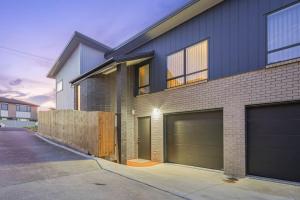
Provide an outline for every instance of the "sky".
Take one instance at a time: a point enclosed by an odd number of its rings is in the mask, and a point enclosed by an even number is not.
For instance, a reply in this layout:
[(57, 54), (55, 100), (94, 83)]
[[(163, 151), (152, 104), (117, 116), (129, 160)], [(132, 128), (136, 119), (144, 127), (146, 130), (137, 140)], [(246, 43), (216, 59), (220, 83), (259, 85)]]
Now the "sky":
[(187, 0), (78, 0), (0, 0), (0, 96), (22, 100), (37, 104), (44, 108), (55, 107), (55, 80), (46, 78), (47, 74), (76, 30), (111, 47), (115, 47), (167, 15), (173, 11), (181, 7), (189, 1)]

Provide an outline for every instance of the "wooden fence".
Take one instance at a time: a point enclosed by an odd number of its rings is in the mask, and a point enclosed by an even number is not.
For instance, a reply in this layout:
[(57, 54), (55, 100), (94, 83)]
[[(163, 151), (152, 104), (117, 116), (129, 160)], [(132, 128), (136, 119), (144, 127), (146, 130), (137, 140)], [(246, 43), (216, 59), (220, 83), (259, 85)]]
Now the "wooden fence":
[(115, 151), (115, 118), (114, 113), (110, 112), (90, 112), (67, 110), (58, 110), (54, 111), (43, 111), (38, 113), (38, 130), (40, 134), (70, 146), (72, 147), (99, 157), (105, 157), (114, 155)]

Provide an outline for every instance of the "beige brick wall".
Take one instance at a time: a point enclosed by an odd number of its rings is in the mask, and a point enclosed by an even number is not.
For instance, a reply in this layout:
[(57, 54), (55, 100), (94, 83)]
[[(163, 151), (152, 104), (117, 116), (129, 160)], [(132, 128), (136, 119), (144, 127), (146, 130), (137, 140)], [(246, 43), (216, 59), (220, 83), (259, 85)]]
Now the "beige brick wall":
[[(300, 61), (279, 66), (260, 70), (220, 79), (174, 89), (169, 89), (161, 92), (139, 96), (134, 99), (135, 120), (134, 121), (134, 134), (128, 134), (127, 138), (134, 146), (130, 153), (130, 158), (137, 158), (137, 117), (147, 116), (151, 116), (152, 156), (152, 160), (156, 161), (163, 162), (163, 114), (166, 113), (222, 108), (224, 117), (224, 171), (226, 175), (245, 176), (246, 173), (245, 168), (245, 105), (268, 103), (296, 100), (300, 100)], [(152, 116), (152, 111), (155, 107), (160, 109), (161, 113), (159, 116)]]
[(16, 105), (14, 104), (8, 104), (8, 117), (11, 118), (16, 118)]
[(33, 120), (37, 120), (37, 107), (31, 106), (31, 119)]

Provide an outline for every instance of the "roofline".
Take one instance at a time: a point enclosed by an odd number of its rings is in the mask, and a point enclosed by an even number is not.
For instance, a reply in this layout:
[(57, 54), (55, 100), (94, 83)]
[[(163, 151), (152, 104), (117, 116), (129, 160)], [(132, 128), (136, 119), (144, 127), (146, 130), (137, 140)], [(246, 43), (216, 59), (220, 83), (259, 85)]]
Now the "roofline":
[(154, 56), (155, 52), (156, 51), (150, 51), (148, 52), (144, 52), (134, 55), (123, 56), (119, 56), (115, 58), (111, 58), (106, 61), (97, 67), (81, 75), (74, 79), (69, 82), (70, 83), (73, 85), (80, 81), (81, 81), (91, 76), (95, 73), (102, 69), (106, 66), (113, 64), (117, 64), (115, 65), (128, 61), (143, 58), (149, 58)]
[[(40, 106), (32, 103), (31, 103), (15, 99), (11, 98), (12, 99), (4, 97), (0, 97), (0, 103), (12, 104), (17, 105), (27, 105), (35, 107), (39, 107)], [(1, 98), (7, 99), (8, 100), (3, 101), (2, 102)], [(13, 102), (10, 102), (10, 100), (17, 101), (17, 103)]]
[(48, 78), (55, 78), (55, 76), (68, 59), (69, 57), (74, 51), (78, 46), (79, 44), (83, 44), (95, 49), (102, 51), (105, 53), (112, 50), (112, 48), (93, 39), (79, 32), (75, 31), (73, 35), (58, 58), (55, 63), (50, 70), (47, 75)]
[[(165, 33), (196, 16), (220, 3), (224, 1), (225, 0), (192, 0), (186, 4), (182, 7), (176, 10), (162, 19), (138, 33), (110, 51), (105, 54), (106, 58), (112, 57), (116, 54), (118, 54), (122, 49), (131, 44), (133, 45), (126, 53), (131, 51), (143, 45)], [(198, 13), (194, 14), (175, 25), (170, 27), (166, 28), (166, 30), (162, 30), (162, 31), (152, 38), (148, 37), (147, 34), (148, 33), (159, 27), (164, 25), (173, 18), (180, 14), (184, 11), (200, 3), (203, 3), (205, 7)], [(211, 2), (210, 4), (206, 5), (207, 2)], [(139, 39), (143, 40), (142, 42), (138, 41)], [(136, 41), (136, 44), (132, 44), (135, 43)], [(120, 52), (123, 53), (125, 52)]]

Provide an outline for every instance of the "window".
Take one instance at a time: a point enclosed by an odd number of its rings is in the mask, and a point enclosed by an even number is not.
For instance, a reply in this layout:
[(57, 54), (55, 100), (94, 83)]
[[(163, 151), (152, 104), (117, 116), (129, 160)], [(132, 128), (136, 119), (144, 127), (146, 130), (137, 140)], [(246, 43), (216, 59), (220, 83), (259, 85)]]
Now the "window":
[(58, 82), (57, 83), (57, 87), (56, 88), (57, 92), (59, 92), (63, 90), (63, 81), (62, 80)]
[(192, 46), (180, 51), (173, 54), (167, 57), (167, 88), (170, 88), (186, 84), (207, 80), (208, 66), (208, 41), (206, 40), (196, 44)]
[(80, 97), (81, 94), (80, 85), (76, 85), (78, 86), (75, 86), (75, 96), (76, 100), (75, 98), (76, 105), (75, 109), (80, 110), (81, 108), (80, 109), (81, 103), (81, 98), (80, 100), (81, 95)]
[(192, 46), (186, 49), (186, 81), (187, 83), (191, 83), (204, 80), (207, 80), (208, 60), (208, 42), (207, 40)]
[(268, 51), (268, 64), (283, 61), (300, 57), (300, 2), (282, 10), (271, 14), (267, 16), (267, 23), (268, 23), (267, 27), (268, 31), (267, 30), (268, 43), (267, 47)]
[(31, 107), (27, 105), (16, 105), (16, 111), (21, 112), (31, 112)]
[(8, 110), (8, 104), (4, 103), (1, 103), (0, 106), (0, 110)]
[(147, 65), (144, 65), (138, 68), (138, 93), (139, 95), (144, 94), (146, 94), (150, 92), (150, 86), (149, 81), (150, 77), (149, 68), (149, 64), (145, 64)]
[(178, 52), (171, 55), (167, 57), (167, 87), (169, 88), (179, 86), (184, 84), (184, 50), (182, 50)]

